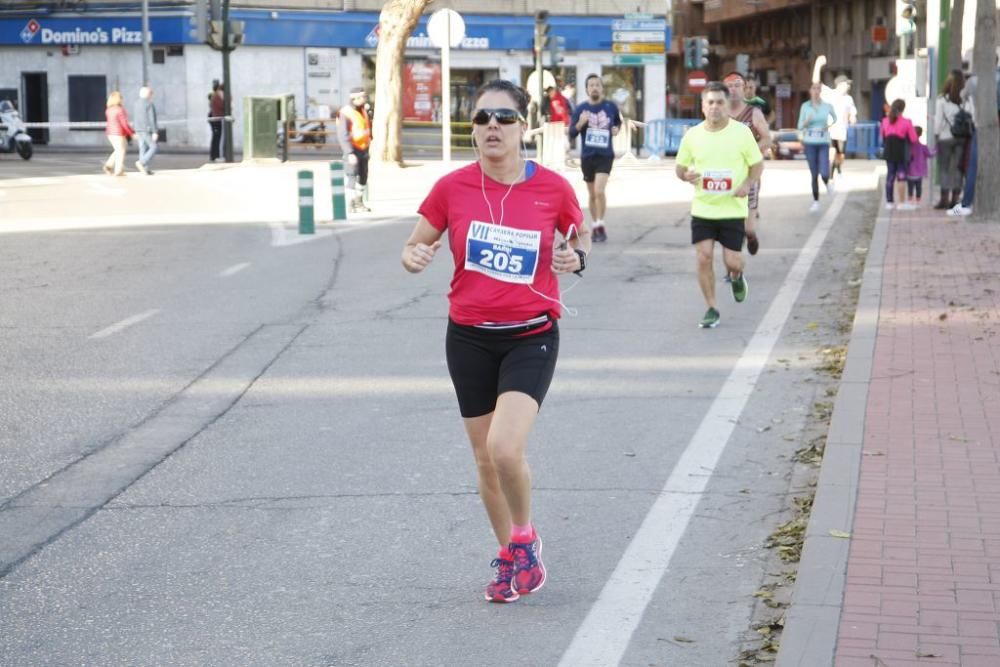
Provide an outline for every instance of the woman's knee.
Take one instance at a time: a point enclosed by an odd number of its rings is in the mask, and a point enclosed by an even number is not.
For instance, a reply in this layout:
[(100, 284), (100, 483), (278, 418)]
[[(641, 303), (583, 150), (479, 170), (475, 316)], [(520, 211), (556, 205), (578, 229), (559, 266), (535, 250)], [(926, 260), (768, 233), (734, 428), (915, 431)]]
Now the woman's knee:
[(519, 444), (505, 438), (497, 438), (491, 437), (488, 442), (490, 466), (499, 474), (510, 474), (519, 470), (524, 463), (524, 454), (523, 447)]

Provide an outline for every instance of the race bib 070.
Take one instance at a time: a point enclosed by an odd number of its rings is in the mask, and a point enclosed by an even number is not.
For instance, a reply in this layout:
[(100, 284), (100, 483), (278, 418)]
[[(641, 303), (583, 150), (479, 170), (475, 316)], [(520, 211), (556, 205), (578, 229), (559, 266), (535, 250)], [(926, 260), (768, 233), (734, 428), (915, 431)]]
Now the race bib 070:
[(499, 226), (479, 221), (472, 221), (468, 232), (466, 252), (465, 270), (474, 271), (503, 282), (518, 284), (532, 284), (537, 269), (541, 239), (541, 231), (517, 229)]
[(606, 129), (588, 128), (585, 133), (584, 142), (586, 146), (598, 148), (607, 148), (610, 144), (610, 131)]
[(713, 194), (730, 194), (733, 190), (733, 175), (732, 170), (705, 170), (702, 174), (702, 188), (703, 192)]

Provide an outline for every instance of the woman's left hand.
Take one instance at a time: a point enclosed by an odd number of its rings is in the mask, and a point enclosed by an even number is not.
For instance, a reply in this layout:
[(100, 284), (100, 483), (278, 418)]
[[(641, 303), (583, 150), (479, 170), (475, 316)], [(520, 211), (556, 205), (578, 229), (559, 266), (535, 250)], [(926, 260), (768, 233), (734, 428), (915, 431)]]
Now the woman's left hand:
[(567, 245), (561, 248), (557, 246), (553, 251), (552, 268), (553, 272), (560, 274), (574, 272), (580, 269), (580, 260), (575, 250)]

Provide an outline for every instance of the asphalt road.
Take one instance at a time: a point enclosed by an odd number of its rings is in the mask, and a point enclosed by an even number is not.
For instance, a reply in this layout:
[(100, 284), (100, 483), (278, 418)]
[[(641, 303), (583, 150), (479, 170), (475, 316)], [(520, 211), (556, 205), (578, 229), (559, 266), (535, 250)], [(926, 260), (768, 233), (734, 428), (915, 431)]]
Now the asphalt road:
[(762, 546), (794, 489), (790, 456), (806, 439), (813, 407), (830, 385), (815, 372), (819, 349), (843, 340), (841, 326), (875, 204), (867, 164), (852, 164), (847, 177), (854, 190), (825, 198), (823, 214), (809, 215), (803, 163), (768, 165), (760, 254), (749, 260), (750, 301), (737, 307), (719, 284), (722, 324), (709, 332), (696, 328), (704, 307), (695, 282), (685, 202), (661, 196), (669, 168), (621, 170), (611, 184), (610, 242), (597, 248), (584, 278), (564, 277), (565, 302), (579, 313), (563, 318), (559, 367), (529, 449), (535, 488), (535, 522), (544, 539), (549, 581), (539, 593), (507, 606), (482, 601), (495, 548), (475, 487), (475, 471), (445, 367), (443, 346), (450, 261), (442, 255), (426, 273), (412, 277), (399, 267), (399, 251), (414, 219), (346, 229), (303, 243), (275, 247), (273, 230), (263, 225), (154, 225), (6, 233), (0, 224), (0, 657), (12, 665), (220, 665), (413, 666), (523, 664), (724, 665), (756, 636), (748, 625), (772, 557)]

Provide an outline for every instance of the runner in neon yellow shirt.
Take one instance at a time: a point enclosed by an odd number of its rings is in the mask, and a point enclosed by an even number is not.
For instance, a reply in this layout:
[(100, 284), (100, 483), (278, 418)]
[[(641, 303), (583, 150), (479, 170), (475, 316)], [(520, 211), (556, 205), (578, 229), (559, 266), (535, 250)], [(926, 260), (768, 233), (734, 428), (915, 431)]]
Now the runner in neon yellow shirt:
[(696, 190), (692, 206), (692, 242), (696, 249), (698, 281), (708, 308), (699, 326), (712, 329), (721, 321), (715, 298), (714, 245), (717, 240), (723, 247), (723, 258), (734, 299), (738, 304), (746, 300), (749, 290), (743, 271), (742, 249), (745, 235), (744, 221), (748, 214), (747, 196), (753, 184), (759, 180), (764, 167), (762, 155), (749, 129), (744, 125), (730, 119), (728, 112), (728, 88), (722, 83), (710, 82), (702, 94), (702, 110), (707, 120), (688, 131), (683, 137), (676, 159), (676, 172), (679, 178), (694, 185)]

